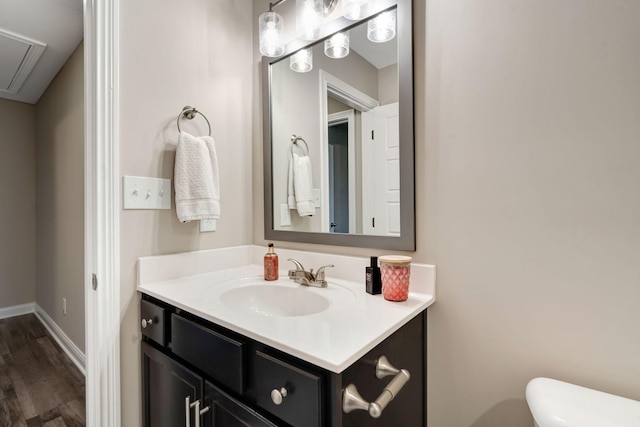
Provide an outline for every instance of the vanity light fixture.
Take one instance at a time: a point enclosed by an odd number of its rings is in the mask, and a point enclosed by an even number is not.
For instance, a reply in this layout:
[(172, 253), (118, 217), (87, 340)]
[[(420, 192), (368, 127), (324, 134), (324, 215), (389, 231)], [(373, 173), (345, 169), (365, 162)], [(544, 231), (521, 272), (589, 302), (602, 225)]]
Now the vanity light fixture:
[[(329, 15), (334, 9), (337, 4), (338, 0), (296, 0), (296, 30), (298, 34), (302, 39), (311, 41), (316, 40), (320, 37), (322, 28), (323, 18)], [(278, 57), (284, 55), (284, 22), (282, 16), (272, 10), (274, 8), (287, 0), (278, 0), (273, 3), (269, 3), (269, 11), (260, 15), (259, 20), (259, 41), (260, 51), (262, 55), (270, 57)]]
[(350, 20), (357, 20), (361, 19), (365, 16), (367, 3), (369, 3), (369, 0), (343, 0), (343, 4), (342, 8), (344, 17)]
[(324, 51), (326, 56), (330, 58), (342, 58), (346, 57), (349, 53), (349, 32), (343, 32), (337, 33), (325, 41), (324, 46)]
[(396, 34), (396, 9), (387, 11), (380, 14), (374, 18), (368, 21), (367, 37), (370, 41), (378, 43), (386, 42), (392, 40)]
[(270, 57), (279, 57), (284, 53), (283, 26), (283, 18), (277, 13), (272, 11), (273, 4), (270, 4), (269, 12), (262, 13), (259, 18), (259, 49), (262, 55)]
[(295, 72), (302, 73), (311, 71), (313, 67), (312, 63), (313, 57), (311, 47), (306, 49), (302, 49), (297, 52), (290, 57), (290, 69)]
[(302, 39), (310, 41), (316, 40), (320, 37), (320, 33), (323, 15), (323, 4), (322, 0), (296, 0), (296, 29), (298, 34)]

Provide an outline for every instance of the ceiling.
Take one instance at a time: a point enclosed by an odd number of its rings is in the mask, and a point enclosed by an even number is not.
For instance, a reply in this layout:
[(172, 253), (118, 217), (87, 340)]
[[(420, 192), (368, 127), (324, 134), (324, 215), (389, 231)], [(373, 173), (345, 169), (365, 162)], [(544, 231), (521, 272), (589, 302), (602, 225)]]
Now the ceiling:
[(32, 104), (36, 103), (54, 78), (83, 39), (83, 0), (0, 0), (0, 98), (8, 99)]

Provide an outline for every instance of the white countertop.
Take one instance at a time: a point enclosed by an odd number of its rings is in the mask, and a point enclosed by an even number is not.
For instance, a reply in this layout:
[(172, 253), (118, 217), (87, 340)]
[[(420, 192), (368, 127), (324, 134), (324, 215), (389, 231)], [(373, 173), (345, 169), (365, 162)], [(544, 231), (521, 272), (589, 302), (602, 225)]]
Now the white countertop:
[[(321, 259), (336, 264), (336, 270), (327, 270), (328, 288), (316, 288), (299, 285), (288, 279), (286, 269), (280, 269), (280, 279), (274, 283), (262, 280), (263, 266), (253, 261), (260, 259), (266, 249), (254, 246), (238, 247), (139, 259), (139, 291), (159, 299), (207, 320), (336, 373), (341, 372), (429, 306), (435, 301), (435, 266), (413, 264), (409, 299), (403, 302), (387, 302), (382, 296), (366, 294), (364, 284), (364, 269), (369, 259), (296, 251), (279, 251), (281, 267), (288, 267), (286, 259), (292, 257), (304, 263)], [(220, 299), (228, 290), (261, 283), (282, 288), (300, 288), (299, 292), (317, 293), (330, 301), (328, 309), (310, 315), (298, 316), (282, 316), (266, 315), (226, 304)], [(357, 269), (362, 282), (347, 280), (356, 276), (351, 269)], [(199, 274), (190, 275), (186, 272), (175, 271), (190, 266), (188, 270)]]

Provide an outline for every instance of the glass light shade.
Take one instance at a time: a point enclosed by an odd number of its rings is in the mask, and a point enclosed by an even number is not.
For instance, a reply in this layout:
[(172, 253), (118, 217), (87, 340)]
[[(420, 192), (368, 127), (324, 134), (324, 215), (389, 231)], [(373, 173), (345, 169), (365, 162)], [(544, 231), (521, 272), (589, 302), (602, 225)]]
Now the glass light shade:
[(366, 12), (366, 7), (369, 0), (343, 0), (343, 4), (342, 8), (344, 17), (351, 20), (357, 20), (361, 19), (365, 16)]
[(346, 57), (349, 53), (349, 35), (347, 32), (335, 33), (331, 38), (325, 40), (324, 51), (326, 56), (332, 58), (341, 58)]
[(296, 29), (299, 36), (305, 40), (315, 40), (319, 38), (323, 16), (323, 0), (296, 0)]
[(379, 43), (386, 42), (393, 39), (396, 34), (396, 9), (390, 11), (384, 12), (372, 19), (368, 21), (367, 37), (370, 41)]
[(290, 69), (296, 72), (303, 73), (311, 71), (313, 66), (312, 63), (313, 57), (311, 48), (303, 49), (297, 52), (290, 57)]
[(259, 16), (259, 49), (262, 55), (270, 57), (276, 57), (280, 56), (284, 53), (283, 26), (283, 18), (275, 12), (265, 12)]

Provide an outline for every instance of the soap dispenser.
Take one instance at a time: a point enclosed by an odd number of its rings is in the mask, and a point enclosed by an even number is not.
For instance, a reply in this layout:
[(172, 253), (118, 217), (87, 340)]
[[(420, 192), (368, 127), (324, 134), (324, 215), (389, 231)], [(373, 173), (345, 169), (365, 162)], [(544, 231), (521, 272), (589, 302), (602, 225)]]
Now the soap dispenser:
[(278, 271), (279, 267), (278, 264), (278, 256), (275, 252), (273, 243), (268, 243), (268, 251), (264, 257), (264, 280), (269, 281), (273, 281), (278, 279)]

